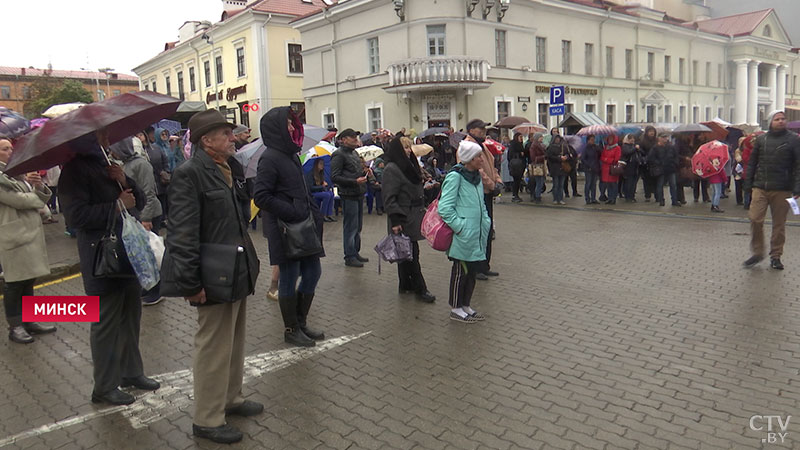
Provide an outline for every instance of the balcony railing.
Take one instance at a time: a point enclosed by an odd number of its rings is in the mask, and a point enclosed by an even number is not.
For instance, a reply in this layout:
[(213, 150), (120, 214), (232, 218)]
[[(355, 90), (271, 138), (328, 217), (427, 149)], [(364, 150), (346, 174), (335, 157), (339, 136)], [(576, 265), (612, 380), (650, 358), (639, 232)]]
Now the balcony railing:
[(424, 89), (438, 89), (450, 87), (457, 88), (484, 88), (489, 86), (488, 75), (489, 63), (484, 59), (467, 56), (434, 56), (425, 58), (416, 58), (396, 62), (390, 65), (388, 70), (389, 76), (389, 84), (388, 91), (406, 91)]

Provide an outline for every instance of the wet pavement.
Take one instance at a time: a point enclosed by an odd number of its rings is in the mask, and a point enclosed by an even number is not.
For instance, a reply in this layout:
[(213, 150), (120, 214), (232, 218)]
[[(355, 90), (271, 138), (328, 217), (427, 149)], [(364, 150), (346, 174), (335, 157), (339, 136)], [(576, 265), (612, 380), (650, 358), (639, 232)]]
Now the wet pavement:
[[(766, 416), (798, 415), (800, 381), (800, 310), (796, 293), (800, 291), (800, 230), (794, 217), (788, 229), (784, 271), (769, 270), (766, 262), (749, 271), (739, 265), (749, 256), (746, 212), (723, 199), (724, 214), (711, 214), (707, 204), (691, 202), (681, 209), (645, 203), (585, 207), (581, 198), (570, 198), (565, 206), (523, 204), (511, 204), (507, 193), (497, 201), (493, 267), (501, 276), (478, 284), (472, 306), (489, 317), (485, 322), (467, 325), (448, 320), (447, 294), (450, 264), (444, 255), (422, 244), (421, 262), (430, 289), (440, 298), (432, 305), (398, 293), (394, 266), (385, 263), (379, 276), (373, 247), (386, 231), (385, 217), (365, 216), (362, 253), (372, 260), (362, 269), (344, 267), (341, 255), (341, 222), (326, 224), (323, 274), (308, 323), (325, 331), (329, 341), (315, 349), (297, 350), (284, 345), (278, 305), (264, 297), (269, 280), (265, 242), (258, 232), (254, 236), (264, 266), (255, 295), (248, 299), (246, 398), (265, 403), (265, 412), (257, 417), (229, 419), (245, 433), (245, 439), (231, 448), (292, 448), (611, 449), (800, 448), (799, 426), (790, 421), (783, 444), (768, 434)], [(138, 402), (126, 408), (92, 405), (88, 324), (60, 324), (57, 333), (40, 337), (31, 345), (0, 343), (0, 445), (4, 448), (218, 448), (215, 444), (191, 437), (191, 365), (196, 316), (182, 299), (169, 299), (142, 312), (141, 347), (147, 373), (163, 381), (156, 393), (133, 392)], [(38, 288), (37, 295), (82, 295), (80, 277)], [(68, 251), (76, 242), (48, 230), (48, 244), (58, 259), (69, 265)], [(47, 225), (63, 233), (63, 224)]]

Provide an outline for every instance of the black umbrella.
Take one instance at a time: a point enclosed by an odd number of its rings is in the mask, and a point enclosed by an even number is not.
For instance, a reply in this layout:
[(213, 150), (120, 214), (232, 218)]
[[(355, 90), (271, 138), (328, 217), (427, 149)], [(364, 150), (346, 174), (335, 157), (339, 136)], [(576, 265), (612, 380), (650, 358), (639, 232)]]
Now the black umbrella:
[(425, 130), (418, 136), (421, 138), (425, 138), (425, 137), (434, 135), (439, 134), (445, 134), (449, 132), (449, 128), (443, 127), (433, 127)]

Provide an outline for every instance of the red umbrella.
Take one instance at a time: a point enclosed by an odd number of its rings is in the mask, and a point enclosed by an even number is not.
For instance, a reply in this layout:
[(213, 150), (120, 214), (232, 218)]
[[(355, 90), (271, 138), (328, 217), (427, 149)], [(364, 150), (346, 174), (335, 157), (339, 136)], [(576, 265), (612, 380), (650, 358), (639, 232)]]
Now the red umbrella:
[(490, 138), (485, 138), (484, 144), (491, 153), (495, 155), (502, 155), (506, 147), (501, 144), (501, 143), (494, 140)]
[(179, 99), (150, 91), (140, 91), (120, 95), (74, 110), (49, 121), (42, 127), (21, 137), (16, 144), (8, 165), (5, 171), (10, 177), (31, 171), (47, 169), (68, 162), (79, 150), (70, 145), (71, 141), (99, 130), (106, 129), (110, 145), (142, 130), (159, 120), (174, 114), (181, 102)]
[(729, 160), (728, 146), (721, 142), (715, 140), (702, 145), (698, 149), (692, 158), (692, 169), (694, 173), (703, 178), (707, 178), (721, 171), (725, 165)]

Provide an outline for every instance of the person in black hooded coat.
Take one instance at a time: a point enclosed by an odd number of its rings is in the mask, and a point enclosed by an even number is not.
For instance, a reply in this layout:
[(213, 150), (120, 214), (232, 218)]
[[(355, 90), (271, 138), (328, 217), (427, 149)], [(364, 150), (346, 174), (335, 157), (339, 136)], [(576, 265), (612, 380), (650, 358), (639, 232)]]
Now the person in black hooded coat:
[(279, 266), (280, 271), (279, 288), (279, 302), (285, 326), (284, 341), (299, 346), (315, 346), (315, 340), (324, 340), (324, 333), (308, 327), (306, 321), (315, 293), (316, 286), (321, 276), (320, 257), (324, 257), (324, 252), (299, 259), (289, 259), (284, 252), (282, 238), (277, 219), (290, 223), (297, 223), (307, 218), (309, 214), (313, 216), (319, 238), (322, 243), (323, 218), (305, 183), (303, 168), (298, 157), (303, 139), (303, 125), (289, 106), (273, 108), (262, 117), (260, 124), (261, 137), (266, 148), (259, 161), (256, 179), (254, 197), (255, 204), (266, 213), (264, 232), (268, 239), (270, 264)]

